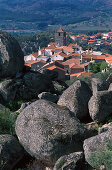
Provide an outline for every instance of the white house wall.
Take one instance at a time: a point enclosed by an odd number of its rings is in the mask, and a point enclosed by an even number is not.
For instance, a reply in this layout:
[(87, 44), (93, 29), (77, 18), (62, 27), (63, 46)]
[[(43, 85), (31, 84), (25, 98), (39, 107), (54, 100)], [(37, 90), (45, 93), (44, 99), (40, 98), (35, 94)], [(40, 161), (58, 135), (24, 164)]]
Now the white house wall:
[(25, 62), (32, 60), (34, 60), (35, 62), (36, 58), (32, 55), (30, 55), (25, 58)]
[(45, 49), (45, 56), (52, 56), (52, 49)]
[(62, 60), (65, 58), (60, 55), (56, 55), (56, 56), (51, 57), (51, 61)]

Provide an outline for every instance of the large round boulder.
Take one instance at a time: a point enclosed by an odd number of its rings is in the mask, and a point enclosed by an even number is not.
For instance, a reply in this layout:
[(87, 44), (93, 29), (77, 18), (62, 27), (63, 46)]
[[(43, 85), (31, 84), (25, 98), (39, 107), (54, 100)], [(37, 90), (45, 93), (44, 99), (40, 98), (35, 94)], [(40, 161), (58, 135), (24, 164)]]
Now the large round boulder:
[(27, 100), (34, 99), (32, 98), (37, 98), (40, 93), (43, 92), (52, 92), (56, 91), (54, 89), (54, 87), (50, 78), (45, 75), (38, 72), (28, 72), (24, 75), (23, 80), (23, 81), (21, 85), (21, 86), (18, 91), (18, 96), (19, 94), (20, 98)]
[(79, 80), (74, 83), (68, 88), (64, 91), (60, 98), (58, 102), (58, 105), (65, 106), (70, 109), (70, 111), (74, 112), (78, 119), (83, 119), (88, 116), (89, 117), (88, 103), (92, 95), (92, 93), (90, 89), (87, 84), (83, 81), (79, 81)]
[(3, 103), (11, 101), (9, 100), (14, 100), (16, 95), (16, 93), (18, 89), (18, 84), (12, 79), (9, 79), (5, 80), (1, 82), (0, 83), (0, 102)]
[(17, 41), (17, 40), (7, 33), (2, 31), (0, 31), (0, 78), (15, 76), (15, 75), (23, 70), (24, 64), (24, 56), (22, 51)]
[(12, 170), (12, 169), (18, 162), (19, 161), (21, 160), (24, 154), (24, 150), (20, 144), (19, 144), (18, 140), (14, 137), (10, 135), (0, 135), (0, 169), (3, 170)]
[(16, 121), (15, 128), (16, 133), (20, 142), (27, 152), (32, 156), (38, 159), (45, 160), (51, 160), (55, 162), (60, 156), (76, 151), (81, 151), (82, 149), (82, 140), (85, 138), (86, 132), (85, 128), (81, 125), (79, 121), (72, 112), (69, 111), (66, 107), (62, 107), (55, 104), (46, 100), (38, 100), (25, 108), (23, 112), (19, 115)]
[(89, 104), (89, 112), (92, 119), (96, 122), (101, 122), (105, 121), (108, 117), (112, 115), (112, 91), (98, 91), (96, 95), (92, 96), (90, 100), (88, 106)]
[(109, 140), (112, 140), (112, 130), (108, 131), (105, 131), (107, 132), (102, 133), (99, 135), (89, 138), (84, 141), (84, 146), (83, 144), (84, 150), (85, 158), (88, 163), (90, 163), (90, 158), (92, 155), (93, 154), (98, 153), (100, 151), (105, 151), (107, 149), (107, 145), (109, 142)]

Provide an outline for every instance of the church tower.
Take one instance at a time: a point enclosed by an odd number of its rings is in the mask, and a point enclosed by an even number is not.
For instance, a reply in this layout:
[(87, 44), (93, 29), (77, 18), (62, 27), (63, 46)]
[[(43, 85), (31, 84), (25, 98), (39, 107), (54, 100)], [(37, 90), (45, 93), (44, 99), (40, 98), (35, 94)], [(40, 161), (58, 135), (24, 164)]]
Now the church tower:
[(55, 41), (57, 44), (58, 42), (60, 46), (66, 46), (66, 31), (62, 30), (64, 29), (59, 29), (59, 30), (55, 32)]

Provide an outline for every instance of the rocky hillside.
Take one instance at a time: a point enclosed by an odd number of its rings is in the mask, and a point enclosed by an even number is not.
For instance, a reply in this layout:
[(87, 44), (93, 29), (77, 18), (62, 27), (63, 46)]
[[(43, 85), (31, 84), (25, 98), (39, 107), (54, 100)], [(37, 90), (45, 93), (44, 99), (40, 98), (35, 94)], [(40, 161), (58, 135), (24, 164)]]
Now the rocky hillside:
[[(60, 170), (64, 169), (77, 170), (112, 169), (112, 72), (105, 81), (97, 78), (92, 78), (90, 87), (84, 81), (78, 80), (74, 82), (71, 86), (62, 85), (54, 81), (55, 75), (51, 72), (42, 73), (34, 72), (26, 69), (23, 64), (23, 55), (20, 46), (14, 38), (5, 32), (0, 32), (0, 57), (1, 61), (0, 66), (1, 70), (0, 79), (0, 87), (0, 170), (26, 169), (32, 169), (45, 170), (47, 166), (52, 170)], [(22, 101), (19, 110), (10, 110), (11, 106), (11, 102), (15, 101)], [(61, 95), (59, 86), (63, 90)], [(22, 61), (17, 61), (19, 56)], [(16, 62), (18, 62), (19, 67), (17, 67)], [(5, 74), (7, 69), (9, 73)], [(17, 46), (11, 46), (15, 44)], [(10, 67), (10, 61), (12, 67)]]

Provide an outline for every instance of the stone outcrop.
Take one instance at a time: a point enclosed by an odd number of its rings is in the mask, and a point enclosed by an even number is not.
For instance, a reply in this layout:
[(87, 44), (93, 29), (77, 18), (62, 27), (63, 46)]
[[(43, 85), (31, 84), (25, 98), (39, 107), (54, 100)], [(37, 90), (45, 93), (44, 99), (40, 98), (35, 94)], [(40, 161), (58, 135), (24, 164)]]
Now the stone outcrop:
[(112, 139), (112, 130), (108, 131), (104, 132), (106, 133), (101, 133), (101, 134), (87, 139), (84, 141), (84, 145), (83, 145), (85, 157), (85, 158), (88, 163), (91, 154), (94, 153), (101, 151), (103, 151), (107, 149), (107, 145), (110, 139)]
[(29, 72), (25, 74), (22, 81), (23, 81), (19, 89), (18, 94), (20, 97), (21, 98), (27, 100), (34, 99), (32, 98), (37, 98), (40, 93), (43, 92), (47, 91), (50, 92), (54, 92), (54, 89), (51, 79), (45, 75), (38, 72)]
[(112, 121), (111, 123), (105, 124), (101, 127), (98, 129), (98, 132), (99, 134), (105, 132), (109, 130), (112, 130)]
[(89, 102), (89, 112), (92, 119), (96, 122), (102, 122), (106, 120), (106, 118), (108, 118), (111, 114), (112, 116), (112, 91), (98, 91), (96, 95), (92, 96)]
[(82, 166), (84, 166), (83, 162), (84, 164), (84, 156), (83, 152), (74, 152), (76, 153), (71, 153), (71, 154), (60, 157), (56, 162), (54, 167), (53, 170), (58, 170), (56, 169), (61, 170), (70, 170), (68, 169), (72, 170), (75, 170), (80, 169), (78, 170), (85, 168)]
[(19, 160), (20, 162), (20, 158), (21, 160), (24, 154), (24, 150), (20, 145), (16, 138), (10, 135), (0, 135), (0, 169), (3, 170), (11, 170), (16, 164), (16, 162), (17, 164)]
[(110, 85), (112, 82), (112, 74), (111, 72), (106, 80), (106, 82)]
[(58, 72), (49, 70), (45, 70), (43, 71), (42, 72), (42, 73), (49, 77), (51, 80), (54, 80), (58, 78)]
[(97, 78), (92, 78), (91, 82), (92, 86), (93, 95), (96, 95), (98, 91), (101, 91), (108, 90), (108, 83), (107, 82), (102, 80), (103, 79)]
[(90, 89), (86, 83), (82, 81), (79, 81), (79, 80), (74, 83), (68, 88), (64, 91), (60, 98), (58, 102), (58, 105), (65, 106), (71, 110), (76, 115), (79, 120), (83, 119), (88, 116), (89, 118), (88, 103), (92, 95), (92, 93)]
[(108, 91), (112, 91), (112, 82), (109, 87)]
[(17, 89), (18, 91), (18, 86), (15, 81), (11, 79), (9, 79), (2, 81), (0, 84), (0, 101), (1, 103), (8, 102), (11, 100), (14, 100), (16, 95)]
[(52, 94), (48, 92), (42, 92), (42, 93), (38, 95), (39, 99), (44, 99), (52, 102), (55, 103), (57, 102), (59, 98), (58, 97), (56, 94)]
[(17, 41), (17, 40), (7, 33), (2, 31), (0, 31), (0, 78), (10, 77), (14, 76), (18, 73), (22, 71), (24, 66), (24, 56), (22, 51)]
[(16, 133), (20, 142), (27, 152), (32, 156), (38, 159), (53, 161), (57, 160), (60, 156), (73, 152), (82, 150), (82, 140), (85, 138), (86, 132), (85, 128), (81, 125), (79, 121), (73, 113), (69, 111), (66, 107), (59, 106), (53, 103), (46, 100), (38, 100), (30, 105), (24, 109), (22, 113), (18, 116), (16, 121), (15, 128)]

